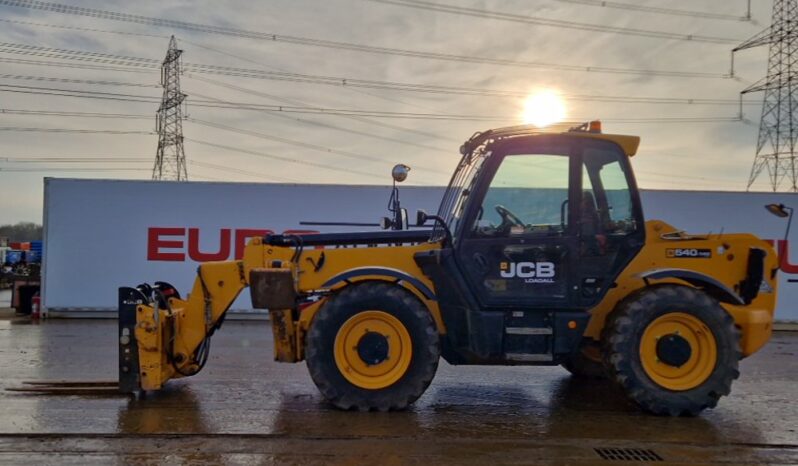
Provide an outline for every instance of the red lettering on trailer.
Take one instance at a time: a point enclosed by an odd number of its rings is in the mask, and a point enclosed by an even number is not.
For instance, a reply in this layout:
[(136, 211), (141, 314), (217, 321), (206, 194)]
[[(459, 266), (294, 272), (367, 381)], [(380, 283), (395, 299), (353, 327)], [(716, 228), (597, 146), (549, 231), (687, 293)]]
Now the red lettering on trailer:
[(789, 240), (775, 240), (767, 239), (766, 242), (777, 249), (779, 258), (779, 269), (786, 274), (798, 274), (798, 265), (792, 264), (790, 263), (789, 252)]
[[(275, 233), (269, 229), (237, 229), (223, 228), (219, 229), (219, 247), (212, 252), (200, 251), (200, 228), (162, 227), (149, 227), (147, 237), (147, 260), (152, 261), (168, 261), (185, 262), (187, 253), (189, 259), (196, 262), (219, 261), (229, 260), (232, 251), (235, 260), (241, 260), (248, 239), (255, 237), (261, 237)], [(320, 233), (315, 230), (287, 230), (282, 233), (297, 235)], [(186, 239), (186, 231), (188, 231), (188, 236)]]
[(218, 252), (212, 253), (204, 253), (199, 250), (199, 228), (189, 228), (188, 245), (188, 254), (191, 259), (198, 262), (215, 261), (222, 261), (227, 259), (230, 254), (230, 247), (231, 229), (221, 229), (220, 234), (219, 247)]
[(184, 247), (183, 240), (164, 240), (160, 238), (163, 236), (185, 236), (185, 228), (176, 228), (150, 227), (148, 231), (147, 256), (148, 260), (153, 261), (185, 261), (185, 254), (182, 252), (162, 252), (161, 250), (165, 248), (175, 249)]
[(789, 242), (785, 240), (779, 240), (779, 249), (778, 247), (780, 262), (780, 268), (784, 273), (791, 274), (798, 274), (798, 265), (792, 264), (790, 263), (789, 250)]

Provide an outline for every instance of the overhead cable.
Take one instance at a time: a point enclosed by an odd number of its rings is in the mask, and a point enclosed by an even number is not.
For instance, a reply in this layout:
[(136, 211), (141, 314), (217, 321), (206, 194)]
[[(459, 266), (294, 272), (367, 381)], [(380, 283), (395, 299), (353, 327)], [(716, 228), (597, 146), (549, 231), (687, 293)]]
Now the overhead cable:
[(283, 156), (276, 155), (260, 151), (255, 151), (232, 146), (214, 143), (208, 141), (204, 141), (186, 137), (185, 140), (197, 144), (249, 155), (296, 164), (308, 166), (350, 174), (357, 174), (366, 176), (372, 178), (380, 176), (375, 172), (367, 172), (346, 167), (320, 163), (310, 161), (303, 159), (299, 159)]
[(622, 2), (603, 0), (553, 0), (563, 3), (575, 4), (623, 10), (657, 14), (680, 16), (719, 20), (742, 21), (750, 21), (750, 10), (744, 15), (736, 15), (710, 12), (659, 7), (630, 2)]
[[(549, 63), (531, 62), (480, 56), (449, 54), (352, 43), (252, 31), (137, 15), (34, 0), (0, 0), (0, 5), (20, 7), (95, 18), (179, 29), (275, 42), (385, 55), (491, 65), (555, 69), (562, 70), (610, 73), (639, 74), (688, 77), (715, 77), (724, 76), (718, 74), (652, 70), (634, 70), (599, 66), (561, 65)], [(721, 43), (737, 43), (737, 39), (714, 38), (708, 36), (661, 33), (663, 38), (682, 38), (686, 40)]]
[(89, 112), (58, 111), (42, 110), (32, 110), (14, 109), (0, 108), (0, 115), (44, 116), (79, 117), (93, 118), (114, 119), (153, 119), (152, 115), (113, 113)]
[[(367, 88), (417, 93), (446, 94), (493, 97), (523, 97), (529, 94), (525, 91), (451, 86), (419, 83), (413, 83), (318, 75), (230, 67), (191, 63), (183, 63), (186, 72), (273, 80), (344, 87)], [(123, 64), (125, 66), (155, 68), (160, 66), (157, 60), (76, 50), (47, 48), (22, 44), (0, 43), (0, 52), (35, 56), (46, 55), (50, 58), (77, 60), (96, 60), (105, 63)], [(680, 97), (612, 96), (575, 94), (563, 96), (571, 100), (600, 101), (613, 101), (631, 103), (702, 104), (738, 105), (737, 99), (719, 99)]]
[(419, 0), (368, 0), (376, 3), (387, 4), (431, 11), (513, 22), (525, 24), (595, 32), (610, 33), (643, 37), (718, 44), (726, 44), (739, 43), (738, 39), (663, 31), (621, 27), (564, 20), (551, 19), (513, 13), (501, 12), (442, 3)]
[(54, 128), (32, 127), (0, 127), (0, 131), (23, 132), (34, 132), (57, 133), (67, 133), (90, 134), (102, 134), (125, 135), (151, 135), (156, 133), (149, 131), (136, 131), (118, 130), (84, 129)]
[[(461, 121), (494, 122), (512, 122), (516, 117), (508, 115), (496, 115), (490, 116), (471, 114), (444, 114), (382, 111), (374, 110), (288, 106), (239, 102), (229, 102), (221, 100), (196, 99), (192, 101), (191, 106), (202, 108), (211, 108), (245, 110), (340, 116), (365, 116), (376, 118), (422, 120)], [(16, 92), (56, 96), (118, 100), (148, 103), (153, 101), (152, 97), (104, 92), (74, 90), (51, 88), (39, 88), (32, 86), (10, 86), (0, 84), (0, 92)], [(656, 123), (740, 121), (739, 116), (729, 117), (671, 117), (607, 118), (602, 121), (624, 123)], [(587, 121), (591, 118), (578, 119), (573, 118), (578, 121)]]

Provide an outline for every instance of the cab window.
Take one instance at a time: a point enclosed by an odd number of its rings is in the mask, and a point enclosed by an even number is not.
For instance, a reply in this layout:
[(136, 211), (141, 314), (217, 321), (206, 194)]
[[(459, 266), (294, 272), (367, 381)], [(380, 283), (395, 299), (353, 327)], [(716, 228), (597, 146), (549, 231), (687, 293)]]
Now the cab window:
[(625, 156), (616, 150), (600, 148), (586, 148), (584, 155), (583, 178), (582, 221), (588, 225), (582, 225), (583, 234), (588, 230), (608, 234), (621, 234), (633, 232), (637, 227), (634, 218), (632, 199), (626, 172), (619, 159)]
[(546, 154), (516, 154), (506, 155), (491, 181), (478, 213), (472, 232), (474, 237), (504, 237), (520, 235), (560, 235), (568, 228), (568, 199), (569, 159), (568, 155)]

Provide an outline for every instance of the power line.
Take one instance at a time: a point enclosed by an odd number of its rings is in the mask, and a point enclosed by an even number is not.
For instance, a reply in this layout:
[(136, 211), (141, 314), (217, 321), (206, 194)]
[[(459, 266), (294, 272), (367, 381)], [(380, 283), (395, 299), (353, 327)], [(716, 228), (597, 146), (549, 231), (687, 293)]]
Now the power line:
[[(228, 52), (191, 41), (183, 39), (179, 39), (179, 41), (219, 54), (249, 63), (251, 63), (274, 71), (287, 72), (287, 70), (270, 65), (267, 65), (258, 61), (247, 58), (240, 55)], [(365, 90), (349, 87), (346, 90), (356, 93), (395, 103), (399, 103), (420, 108), (424, 108), (417, 104), (367, 92)]]
[[(439, 85), (370, 80), (346, 77), (337, 77), (257, 70), (251, 70), (228, 68), (224, 70), (218, 70), (204, 65), (186, 64), (194, 72), (210, 74), (273, 80), (348, 88), (365, 88), (417, 93), (490, 97), (526, 97), (529, 93), (524, 91), (448, 86)], [(675, 97), (625, 96), (574, 94), (564, 94), (563, 98), (576, 101), (587, 101), (637, 103), (666, 104), (701, 105), (739, 105), (739, 100), (734, 99)]]
[(260, 151), (254, 151), (246, 149), (204, 141), (186, 137), (185, 140), (190, 141), (193, 143), (244, 154), (276, 160), (318, 168), (335, 171), (348, 174), (357, 174), (366, 176), (372, 178), (380, 176), (375, 172), (366, 172), (355, 169), (346, 168), (338, 166), (295, 159), (288, 157), (280, 156)]
[(152, 70), (144, 70), (131, 67), (116, 67), (97, 65), (92, 65), (83, 63), (77, 64), (51, 61), (4, 58), (0, 57), (0, 62), (5, 63), (38, 66), (45, 66), (63, 68), (68, 68), (92, 70), (124, 72), (146, 74), (152, 73)]
[(34, 110), (10, 109), (0, 108), (0, 115), (44, 116), (77, 117), (112, 119), (152, 119), (151, 115), (134, 114), (112, 113), (86, 112), (58, 111)]
[[(419, 130), (396, 125), (388, 124), (370, 119), (355, 117), (348, 117), (349, 119), (376, 126), (389, 128), (400, 132), (411, 133), (427, 137), (434, 137), (440, 139), (449, 140), (458, 144), (461, 142), (437, 135), (433, 135)], [(197, 47), (242, 61), (260, 66), (285, 72), (285, 70), (279, 69), (242, 56), (184, 39), (180, 40)], [(415, 107), (424, 108), (419, 105), (367, 92), (365, 90), (349, 87), (345, 87), (349, 91), (378, 98), (382, 100), (396, 102)], [(275, 96), (267, 97), (268, 98), (285, 103), (289, 103), (295, 105), (311, 105), (304, 102), (293, 99), (280, 98)], [(226, 86), (227, 85), (211, 79), (207, 78), (204, 80), (213, 84)], [(249, 92), (243, 90), (239, 90), (242, 92)], [(189, 74), (190, 78), (194, 76)], [(194, 77), (196, 79), (203, 79)]]
[[(366, 45), (252, 31), (171, 20), (96, 9), (78, 7), (62, 4), (29, 0), (0, 0), (0, 5), (20, 7), (95, 18), (187, 30), (206, 33), (292, 44), (375, 54), (458, 62), (490, 65), (554, 69), (564, 71), (596, 72), (605, 73), (655, 75), (677, 77), (706, 77), (717, 78), (726, 76), (720, 74), (657, 70), (630, 69), (596, 66), (570, 65), (512, 60), (489, 57), (470, 56)], [(697, 42), (714, 40), (718, 43), (731, 43), (737, 40), (709, 37), (662, 33), (677, 36), (668, 38), (680, 38)]]
[[(376, 126), (384, 127), (389, 129), (421, 135), (427, 137), (432, 137), (441, 138), (441, 137), (422, 131), (391, 124), (354, 116), (348, 116), (347, 118)], [(104, 68), (100, 66), (85, 65), (79, 64), (63, 64), (63, 67), (67, 67), (87, 69), (98, 70), (142, 72), (139, 70), (123, 68)], [(61, 62), (51, 62), (27, 60), (17, 60), (0, 58), (0, 62), (6, 62), (22, 64), (52, 66), (62, 67)], [(228, 54), (214, 49), (210, 49), (220, 53)], [(153, 68), (157, 65), (153, 60)], [(74, 51), (70, 51), (74, 53), (81, 53)], [(454, 141), (459, 144), (460, 141)], [(208, 47), (200, 46), (206, 48)], [(107, 60), (102, 61), (107, 62)]]
[(48, 156), (46, 157), (27, 157), (0, 157), (0, 162), (11, 163), (21, 163), (25, 164), (30, 163), (104, 163), (115, 163), (148, 162), (152, 158), (134, 157), (59, 157)]
[(510, 117), (498, 115), (492, 116), (486, 116), (474, 114), (444, 114), (382, 111), (376, 110), (345, 109), (335, 108), (309, 107), (301, 107), (277, 105), (217, 102), (193, 101), (192, 105), (205, 108), (233, 108), (241, 110), (250, 110), (325, 115), (348, 116), (364, 116), (374, 118), (386, 118), (420, 120), (470, 121), (487, 122), (505, 122), (513, 119)]
[(108, 172), (131, 171), (142, 171), (146, 172), (151, 170), (148, 168), (131, 168), (127, 167), (121, 168), (115, 168), (111, 167), (107, 168), (79, 167), (74, 168), (52, 167), (22, 168), (17, 168), (13, 167), (9, 168), (4, 167), (0, 167), (0, 172), (32, 172), (36, 173), (41, 172)]
[(51, 128), (34, 127), (0, 127), (0, 131), (25, 132), (65, 133), (90, 134), (102, 134), (125, 135), (151, 135), (155, 132), (141, 131), (111, 130), (83, 129)]
[(293, 178), (289, 178), (278, 176), (271, 174), (265, 174), (251, 171), (250, 169), (245, 170), (206, 162), (202, 162), (194, 160), (188, 160), (189, 165), (194, 165), (207, 168), (210, 168), (214, 170), (219, 170), (231, 173), (262, 179), (284, 181), (300, 183), (304, 182)]
[(84, 84), (110, 86), (122, 86), (148, 88), (160, 88), (161, 86), (154, 84), (135, 83), (114, 81), (64, 78), (44, 76), (37, 76), (13, 74), (0, 74), (0, 79), (20, 80), (29, 81), (34, 81), (55, 82), (71, 84)]
[(619, 34), (643, 37), (718, 44), (725, 44), (738, 43), (738, 39), (668, 32), (643, 29), (629, 28), (583, 23), (572, 21), (550, 19), (518, 14), (486, 10), (418, 0), (367, 0), (372, 2), (413, 8), (422, 10), (462, 15), (480, 18), (500, 20), (532, 25), (553, 27), (586, 31)]
[[(113, 157), (109, 156), (105, 157), (72, 157), (56, 156), (34, 157), (25, 156), (27, 157), (0, 157), (0, 163), (29, 164), (35, 164), (44, 163), (51, 164), (55, 163), (60, 164), (95, 164), (99, 163), (104, 165), (111, 163), (147, 163), (151, 161), (151, 157)], [(283, 177), (270, 174), (269, 175), (212, 163), (193, 160), (188, 160), (189, 164), (221, 171), (263, 179), (285, 181), (298, 183), (303, 181), (292, 178)], [(51, 170), (64, 167), (47, 167), (45, 168), (37, 168), (37, 170)], [(11, 168), (20, 168), (18, 167), (8, 167)]]
[[(498, 115), (492, 116), (459, 114), (444, 114), (382, 111), (378, 110), (345, 109), (335, 108), (287, 106), (264, 104), (257, 104), (241, 102), (228, 102), (220, 99), (216, 100), (207, 100), (198, 99), (191, 102), (192, 107), (276, 112), (341, 116), (365, 116), (374, 118), (455, 121), (498, 122), (508, 122), (514, 118)], [(86, 91), (28, 86), (12, 86), (0, 84), (0, 92), (16, 92), (57, 96), (129, 101), (147, 103), (153, 103), (153, 98), (135, 95), (92, 91)], [(654, 117), (650, 118), (607, 118), (603, 121), (622, 123), (703, 122), (728, 121), (741, 121), (739, 117)], [(591, 118), (576, 119), (586, 121)], [(15, 89), (3, 89), (10, 86)]]
[(741, 16), (726, 14), (689, 10), (685, 10), (650, 6), (634, 3), (630, 3), (602, 0), (553, 0), (559, 2), (608, 8), (619, 9), (626, 11), (635, 11), (649, 13), (690, 17), (721, 20), (744, 21), (750, 21), (750, 1), (747, 14)]
[[(428, 150), (440, 152), (450, 152), (441, 148), (416, 143), (406, 139), (394, 138), (384, 136), (370, 132), (356, 130), (351, 128), (343, 127), (327, 123), (270, 112), (263, 112), (269, 115), (291, 120), (302, 123), (357, 135), (401, 144)], [(196, 77), (189, 75), (189, 78), (234, 90), (248, 94), (271, 99), (288, 103), (295, 103), (301, 105), (305, 105), (303, 102), (279, 97), (257, 91), (210, 79)], [(373, 124), (371, 120), (351, 117), (357, 121), (362, 121)], [(404, 129), (404, 131), (411, 132), (416, 132), (411, 129)], [(209, 97), (194, 93), (198, 96), (207, 98)]]
[(0, 84), (0, 91), (37, 94), (92, 98), (116, 100), (149, 103), (157, 103), (161, 100), (157, 97), (117, 93), (82, 90), (55, 88), (36, 86), (28, 86), (4, 84)]
[[(189, 72), (282, 81), (349, 88), (366, 88), (419, 93), (442, 94), (488, 97), (524, 97), (529, 94), (524, 91), (449, 86), (418, 83), (410, 83), (295, 73), (278, 71), (271, 71), (191, 63), (185, 63), (184, 67)], [(0, 43), (0, 52), (38, 56), (45, 55), (52, 58), (81, 60), (85, 59), (122, 64), (126, 66), (153, 68), (160, 66), (159, 61), (143, 58), (74, 50), (41, 47), (24, 44)], [(634, 103), (706, 105), (738, 105), (739, 101), (735, 99), (722, 99), (678, 97), (622, 96), (574, 94), (563, 96), (570, 100)]]
[(125, 31), (100, 29), (76, 26), (51, 24), (1, 18), (0, 22), (5, 22), (11, 24), (24, 25), (28, 26), (43, 27), (76, 31), (107, 33), (121, 35), (156, 38), (163, 39), (169, 39), (170, 35), (160, 35)]
[[(95, 62), (111, 65), (134, 67), (159, 68), (160, 64), (157, 60), (119, 55), (64, 49), (41, 47), (22, 44), (4, 43), (2, 52), (41, 57)], [(691, 78), (709, 78), (713, 79), (728, 78), (727, 74), (717, 73), (695, 72), (606, 67), (598, 66), (567, 65), (546, 63), (518, 62), (490, 59), (501, 65), (548, 69), (561, 71), (592, 72), (602, 73)], [(247, 77), (258, 77), (268, 75), (279, 78), (281, 73), (277, 72), (226, 67), (222, 66), (186, 63), (187, 71), (221, 74), (228, 73), (232, 76)], [(297, 76), (285, 76), (285, 80), (295, 79), (303, 79), (301, 75), (293, 73)], [(473, 57), (463, 57), (469, 62), (475, 63)], [(282, 73), (288, 75), (292, 73)]]
[[(343, 116), (363, 116), (387, 118), (437, 120), (478, 121), (508, 121), (506, 117), (499, 116), (487, 117), (479, 115), (433, 114), (405, 112), (392, 112), (375, 110), (341, 109), (317, 107), (302, 107), (262, 104), (257, 104), (208, 100), (192, 100), (192, 106), (203, 108), (218, 108), (295, 113), (317, 114)], [(91, 91), (0, 84), (0, 92), (12, 92), (72, 97), (117, 100), (150, 103), (159, 102), (157, 98), (138, 95)]]
[[(748, 123), (748, 121), (743, 119), (738, 116), (733, 116), (731, 117), (663, 117), (641, 118), (601, 118), (601, 122), (632, 124), (648, 124), (653, 123), (657, 124), (662, 123), (702, 123), (725, 122), (741, 122)], [(574, 119), (577, 121), (588, 121), (591, 119)]]
[[(347, 151), (340, 150), (309, 143), (249, 130), (243, 129), (221, 124), (201, 120), (189, 117), (188, 121), (208, 127), (273, 141), (326, 153), (330, 153), (340, 155), (351, 158), (381, 163), (391, 163), (391, 161), (382, 158), (363, 155)], [(449, 174), (437, 170), (427, 168), (426, 171), (436, 173)]]
[[(139, 36), (158, 38), (167, 38), (170, 36), (136, 33), (114, 30), (108, 30), (93, 28), (87, 28), (75, 26), (69, 26), (16, 20), (0, 19), (0, 21), (15, 24), (71, 30), (80, 30), (80, 31)], [(351, 117), (351, 119), (378, 126), (384, 127), (400, 131), (420, 134), (429, 137), (432, 135), (416, 130), (402, 127), (355, 117)], [(213, 52), (218, 53), (241, 60), (264, 66), (263, 64), (237, 55), (184, 39), (178, 40)], [(349, 88), (349, 90), (374, 97), (384, 100), (398, 102), (413, 106), (417, 105), (378, 95), (367, 92), (361, 89), (355, 89)], [(119, 70), (122, 71), (133, 71), (131, 70)]]
[[(100, 157), (94, 156), (88, 157), (76, 156), (41, 156), (33, 157), (27, 156), (25, 157), (0, 157), (0, 162), (20, 164), (35, 163), (55, 163), (59, 164), (68, 163), (135, 163), (140, 162), (145, 163), (150, 161), (150, 157)], [(211, 163), (193, 160), (189, 160), (188, 164), (257, 178), (272, 179), (300, 183), (304, 182), (304, 180), (282, 177), (271, 174), (265, 174)], [(669, 182), (674, 182), (673, 178), (686, 179), (714, 182), (724, 182), (733, 181), (728, 179), (685, 175), (681, 174), (677, 175), (670, 173), (651, 172), (643, 170), (639, 170), (635, 172), (646, 177), (651, 176), (669, 178)], [(47, 171), (66, 168), (62, 167), (40, 167), (35, 170)], [(7, 167), (11, 169), (20, 167)], [(107, 170), (114, 170), (112, 167)]]

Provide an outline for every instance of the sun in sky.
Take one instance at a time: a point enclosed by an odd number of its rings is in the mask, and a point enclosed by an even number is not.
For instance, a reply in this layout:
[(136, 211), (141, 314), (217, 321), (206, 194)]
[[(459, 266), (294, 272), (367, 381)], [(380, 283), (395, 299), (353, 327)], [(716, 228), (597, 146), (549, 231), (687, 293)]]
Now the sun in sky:
[(564, 102), (561, 96), (556, 92), (552, 90), (541, 90), (527, 97), (524, 103), (522, 116), (524, 124), (531, 124), (538, 127), (544, 127), (561, 121), (565, 118), (566, 110)]

